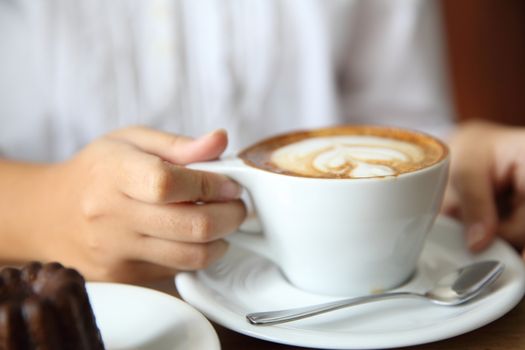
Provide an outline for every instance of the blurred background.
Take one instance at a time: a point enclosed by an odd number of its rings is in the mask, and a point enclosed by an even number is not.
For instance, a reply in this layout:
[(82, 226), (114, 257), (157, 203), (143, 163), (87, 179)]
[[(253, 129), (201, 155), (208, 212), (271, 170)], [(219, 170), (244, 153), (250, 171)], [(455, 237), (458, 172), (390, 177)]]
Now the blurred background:
[(462, 119), (479, 118), (515, 125), (525, 125), (525, 0), (441, 0), (445, 25), (449, 62), (452, 78), (453, 93), (457, 116)]

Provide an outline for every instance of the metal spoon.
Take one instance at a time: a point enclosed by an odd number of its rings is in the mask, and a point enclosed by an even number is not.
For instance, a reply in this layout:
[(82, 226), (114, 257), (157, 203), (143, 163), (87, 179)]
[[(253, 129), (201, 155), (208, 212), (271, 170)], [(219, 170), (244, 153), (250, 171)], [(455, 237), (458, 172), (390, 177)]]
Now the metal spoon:
[(433, 288), (422, 294), (411, 292), (392, 292), (352, 298), (311, 306), (282, 310), (251, 313), (245, 316), (251, 324), (258, 325), (272, 325), (301, 319), (317, 315), (346, 307), (380, 300), (409, 297), (422, 298), (436, 304), (450, 306), (462, 304), (480, 294), (480, 292), (490, 285), (500, 276), (504, 269), (504, 265), (497, 261), (483, 261), (462, 267), (440, 279)]

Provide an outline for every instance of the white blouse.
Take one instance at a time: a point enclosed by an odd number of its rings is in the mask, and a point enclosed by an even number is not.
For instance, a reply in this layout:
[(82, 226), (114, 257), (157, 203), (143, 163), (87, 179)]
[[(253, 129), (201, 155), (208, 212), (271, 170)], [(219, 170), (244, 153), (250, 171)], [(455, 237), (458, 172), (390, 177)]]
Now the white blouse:
[(229, 151), (234, 151), (270, 134), (296, 129), (345, 123), (378, 123), (411, 127), (440, 135), (448, 128), (452, 120), (442, 49), (439, 8), (434, 0), (144, 0), (16, 0), (0, 0), (0, 154), (25, 160), (56, 161), (66, 158), (95, 138), (113, 129), (138, 123), (172, 132), (196, 136), (216, 128), (226, 128), (230, 134)]

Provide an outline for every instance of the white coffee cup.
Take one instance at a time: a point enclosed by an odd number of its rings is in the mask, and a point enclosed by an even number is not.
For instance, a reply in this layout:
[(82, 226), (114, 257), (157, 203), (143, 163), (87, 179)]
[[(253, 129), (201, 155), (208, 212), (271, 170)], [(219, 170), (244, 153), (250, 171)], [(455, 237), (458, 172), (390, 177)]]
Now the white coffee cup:
[(231, 236), (233, 243), (238, 244), (270, 259), (278, 265), (287, 279), (298, 288), (315, 293), (338, 296), (345, 296), (369, 294), (394, 288), (404, 283), (413, 275), (426, 238), (439, 212), (447, 179), (449, 159), (447, 147), (430, 136), (422, 136), (443, 146), (443, 156), (435, 163), (418, 170), (397, 175), (363, 178), (317, 178), (280, 174), (253, 166), (238, 157), (194, 164), (190, 168), (224, 174), (239, 182), (249, 193), (257, 216), (262, 226), (262, 234), (238, 233)]

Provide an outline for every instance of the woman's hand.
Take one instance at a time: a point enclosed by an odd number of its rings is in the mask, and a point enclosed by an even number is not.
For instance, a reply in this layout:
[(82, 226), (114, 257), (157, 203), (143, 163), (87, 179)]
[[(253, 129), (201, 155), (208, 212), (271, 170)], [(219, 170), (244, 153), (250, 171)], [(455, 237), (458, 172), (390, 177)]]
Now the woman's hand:
[(451, 152), (451, 175), (444, 203), (444, 212), (461, 218), (467, 227), (467, 241), (470, 249), (477, 252), (488, 246), (495, 235), (499, 235), (518, 248), (523, 249), (525, 245), (525, 128), (505, 126), (478, 121), (465, 123), (460, 126), (450, 142)]
[(238, 185), (224, 176), (187, 169), (184, 164), (217, 158), (227, 146), (227, 137), (225, 131), (217, 131), (195, 140), (140, 127), (133, 127), (113, 132), (91, 143), (70, 160), (55, 167), (52, 186), (41, 233), (39, 237), (39, 259), (44, 260), (58, 260), (67, 265), (75, 266), (90, 280), (132, 281), (152, 279), (173, 274), (177, 271), (204, 268), (224, 254), (228, 245), (222, 238), (236, 229), (245, 218), (245, 207), (239, 199), (240, 189)]

